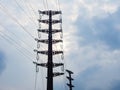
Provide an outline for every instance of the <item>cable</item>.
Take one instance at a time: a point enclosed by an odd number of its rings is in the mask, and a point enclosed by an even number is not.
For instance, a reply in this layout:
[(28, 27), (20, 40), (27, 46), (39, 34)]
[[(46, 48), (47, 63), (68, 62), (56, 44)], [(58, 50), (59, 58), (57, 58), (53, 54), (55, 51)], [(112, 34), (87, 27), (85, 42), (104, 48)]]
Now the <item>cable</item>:
[(60, 12), (61, 8), (60, 2), (61, 1), (57, 0), (58, 2), (59, 10)]
[(43, 6), (46, 10), (47, 8), (47, 7), (44, 0), (41, 1), (43, 2)]
[[(25, 54), (21, 51), (19, 50), (17, 46), (15, 46), (16, 50), (18, 50), (22, 55), (28, 59), (33, 62), (33, 59), (32, 59)], [(9, 43), (11, 44), (12, 42), (6, 38), (2, 35), (0, 34), (1, 37)]]
[(32, 55), (32, 53), (28, 50), (22, 46), (9, 36), (8, 35), (3, 33), (3, 32), (0, 31), (0, 33), (2, 33), (7, 37), (13, 42), (17, 45), (25, 50), (30, 54)]
[(14, 0), (15, 2), (21, 10), (25, 13), (26, 13), (27, 17), (34, 23), (35, 26), (36, 24), (36, 23), (25, 11), (18, 2), (17, 0)]
[(0, 9), (5, 13), (14, 21), (27, 33), (30, 37), (34, 39), (34, 38), (30, 32), (28, 32), (26, 28), (20, 23), (19, 22), (15, 17), (10, 14), (10, 12), (8, 12), (8, 11), (0, 2)]
[(55, 0), (55, 4), (56, 4), (57, 11), (59, 11), (58, 4), (57, 0)]
[(38, 89), (37, 88), (37, 80), (38, 72), (36, 72), (35, 75), (35, 83), (34, 90)]
[[(11, 32), (5, 27), (1, 24), (1, 23), (0, 21), (0, 26), (6, 30), (7, 32), (12, 34), (13, 35), (17, 38), (19, 37), (15, 34), (16, 33)], [(22, 40), (18, 39), (19, 41), (23, 43), (30, 48), (33, 47), (29, 45), (21, 39)]]
[(48, 11), (49, 6), (48, 5), (48, 1), (46, 0), (46, 7)]
[[(31, 10), (28, 8), (30, 7), (33, 12), (33, 13), (36, 18), (36, 13), (32, 6), (30, 2), (29, 1), (27, 5), (25, 2), (25, 0), (21, 0), (24, 4), (25, 5), (27, 6), (28, 10)], [(30, 12), (31, 11), (29, 11), (29, 12)]]

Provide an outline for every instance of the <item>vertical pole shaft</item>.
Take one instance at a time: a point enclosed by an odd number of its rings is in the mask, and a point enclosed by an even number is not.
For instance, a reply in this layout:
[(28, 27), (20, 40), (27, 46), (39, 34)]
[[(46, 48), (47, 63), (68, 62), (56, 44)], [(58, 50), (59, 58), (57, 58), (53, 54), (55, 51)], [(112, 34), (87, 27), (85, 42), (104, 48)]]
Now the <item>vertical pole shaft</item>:
[(48, 62), (47, 75), (47, 90), (53, 90), (53, 59), (52, 61), (53, 57), (52, 51), (53, 53), (52, 48), (52, 11), (49, 11), (49, 28), (48, 41), (49, 41), (48, 46)]
[[(72, 90), (72, 80), (70, 78), (70, 90)], [(70, 73), (69, 72), (69, 77), (72, 78)]]

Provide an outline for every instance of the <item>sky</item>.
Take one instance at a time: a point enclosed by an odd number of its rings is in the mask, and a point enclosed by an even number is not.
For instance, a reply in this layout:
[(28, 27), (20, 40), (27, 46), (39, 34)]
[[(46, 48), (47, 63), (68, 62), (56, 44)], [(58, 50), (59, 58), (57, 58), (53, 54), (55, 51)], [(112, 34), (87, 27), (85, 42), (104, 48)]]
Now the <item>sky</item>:
[[(65, 63), (65, 69), (68, 69), (74, 72), (73, 77), (75, 79), (73, 82), (74, 87), (73, 90), (120, 90), (120, 22), (119, 18), (120, 14), (120, 0), (60, 0), (60, 9), (62, 10), (63, 39), (64, 41), (63, 46), (64, 44), (64, 58), (63, 62)], [(34, 90), (35, 82), (35, 66), (31, 60), (36, 60), (36, 53), (32, 50), (36, 49), (36, 41), (31, 36), (37, 38), (37, 34), (38, 24), (39, 15), (38, 10), (47, 10), (47, 7), (42, 0), (10, 0), (0, 0), (0, 90)], [(46, 90), (46, 68), (39, 68), (37, 86), (36, 90)], [(54, 82), (54, 90), (69, 90), (65, 84), (69, 81), (63, 76), (59, 77), (55, 77)], [(48, 8), (52, 10), (58, 10), (59, 8), (57, 5), (56, 7), (57, 0), (48, 0)], [(46, 62), (46, 56), (40, 56), (41, 62)], [(61, 63), (60, 56), (55, 58)], [(41, 45), (41, 49), (47, 48), (43, 46), (45, 45)], [(30, 34), (26, 33), (27, 32), (22, 28), (24, 27)], [(60, 37), (56, 35), (55, 37)], [(57, 71), (62, 71), (58, 69)], [(64, 75), (68, 75), (67, 73)]]

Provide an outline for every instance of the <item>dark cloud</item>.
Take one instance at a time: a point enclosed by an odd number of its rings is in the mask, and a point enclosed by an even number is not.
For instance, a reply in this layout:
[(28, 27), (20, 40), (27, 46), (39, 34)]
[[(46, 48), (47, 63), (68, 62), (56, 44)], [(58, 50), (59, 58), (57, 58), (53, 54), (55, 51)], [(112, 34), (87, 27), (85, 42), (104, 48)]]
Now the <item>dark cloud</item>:
[(4, 53), (0, 51), (0, 75), (2, 73), (5, 68), (5, 57)]
[(83, 15), (83, 19), (82, 17), (78, 17), (78, 18), (75, 24), (76, 24), (78, 29), (78, 33), (77, 33), (78, 35), (83, 37), (85, 39), (81, 42), (80, 43), (84, 45), (86, 44), (86, 45), (98, 42), (98, 41), (103, 43), (109, 46), (110, 49), (120, 49), (120, 28), (118, 27), (117, 29), (116, 25), (120, 26), (118, 25), (120, 25), (119, 15), (120, 17), (120, 8), (118, 11), (112, 14), (108, 14), (108, 16), (100, 18), (101, 17), (94, 17), (93, 19), (89, 19), (84, 16)]

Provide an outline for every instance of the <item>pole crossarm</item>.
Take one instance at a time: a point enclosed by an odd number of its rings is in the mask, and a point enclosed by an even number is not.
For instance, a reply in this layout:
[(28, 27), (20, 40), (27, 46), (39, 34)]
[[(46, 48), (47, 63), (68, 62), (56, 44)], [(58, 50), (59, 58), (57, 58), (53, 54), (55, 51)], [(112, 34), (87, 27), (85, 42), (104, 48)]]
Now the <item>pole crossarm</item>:
[[(49, 30), (47, 29), (38, 29), (38, 32), (40, 32), (48, 34), (49, 32)], [(52, 35), (53, 34), (61, 32), (62, 34), (62, 29), (53, 29), (52, 31)]]
[[(39, 53), (42, 54), (48, 55), (49, 53), (49, 51), (42, 51), (34, 50), (35, 53), (36, 51), (38, 55)], [(52, 55), (61, 54), (63, 54), (63, 51), (52, 51)]]
[(62, 22), (61, 18), (60, 20), (51, 20), (53, 21), (45, 20), (37, 20), (42, 23), (49, 24), (51, 22), (53, 24), (62, 23)]
[[(36, 41), (39, 42), (43, 43), (48, 44), (49, 40), (47, 39), (42, 40), (35, 38)], [(54, 44), (61, 42), (63, 42), (63, 40), (59, 40), (53, 39), (52, 42)]]

